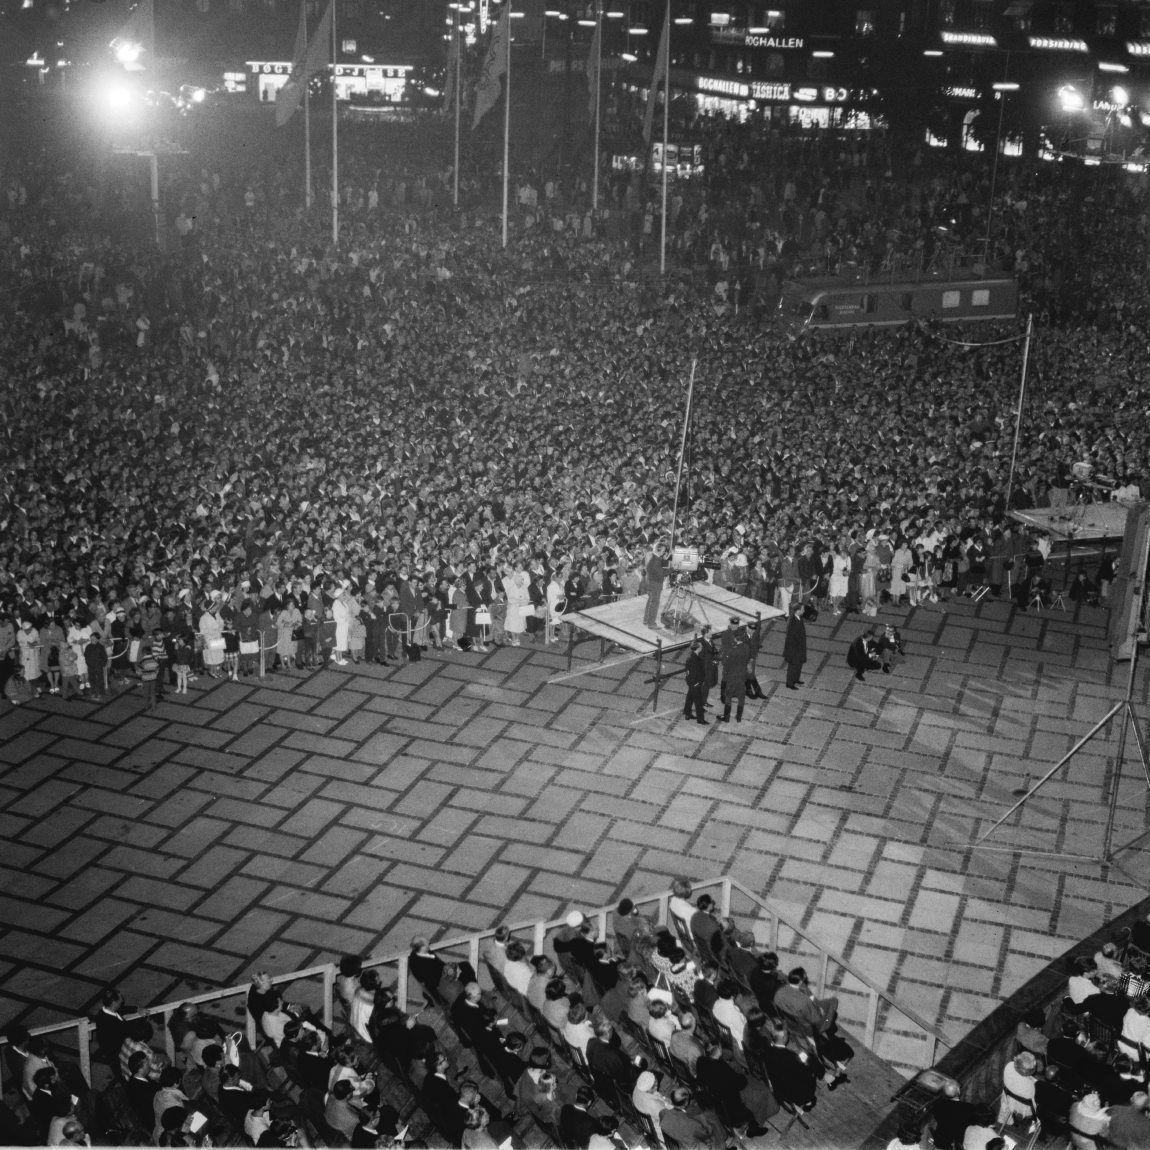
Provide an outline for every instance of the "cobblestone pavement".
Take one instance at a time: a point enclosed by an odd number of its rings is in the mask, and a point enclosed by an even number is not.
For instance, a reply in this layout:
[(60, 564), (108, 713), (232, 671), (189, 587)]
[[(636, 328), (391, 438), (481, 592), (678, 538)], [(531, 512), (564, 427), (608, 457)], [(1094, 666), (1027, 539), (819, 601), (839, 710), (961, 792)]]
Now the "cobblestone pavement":
[[(415, 932), (480, 928), (663, 888), (670, 873), (731, 874), (799, 919), (811, 933), (956, 1038), (1058, 953), (1145, 894), (1150, 854), (1128, 850), (1112, 867), (1060, 857), (972, 849), (972, 841), (1122, 696), (1128, 665), (1108, 662), (1102, 612), (1018, 614), (1003, 604), (960, 602), (905, 617), (909, 660), (893, 674), (855, 682), (844, 664), (845, 646), (864, 623), (827, 616), (808, 629), (812, 658), (798, 693), (781, 688), (781, 628), (769, 631), (759, 672), (767, 701), (749, 703), (744, 723), (704, 728), (680, 720), (681, 685), (664, 690), (658, 715), (643, 711), (650, 663), (627, 665), (548, 686), (566, 664), (560, 648), (504, 648), (488, 654), (434, 655), (400, 669), (358, 666), (234, 683), (202, 680), (149, 715), (137, 690), (100, 704), (44, 699), (0, 714), (0, 1020), (53, 1021), (87, 1008), (103, 983), (120, 982), (132, 1002), (152, 1002), (242, 979), (255, 967), (290, 970), (349, 951), (380, 953), (403, 946)], [(989, 842), (1090, 855), (1101, 845), (1114, 742), (1095, 741)], [(1117, 843), (1147, 827), (1147, 782), (1132, 751), (1118, 796)], [(911, 1040), (892, 1023), (885, 1051), (894, 1062), (914, 1063)], [(1144, 709), (1148, 676), (1139, 673), (1135, 696)]]

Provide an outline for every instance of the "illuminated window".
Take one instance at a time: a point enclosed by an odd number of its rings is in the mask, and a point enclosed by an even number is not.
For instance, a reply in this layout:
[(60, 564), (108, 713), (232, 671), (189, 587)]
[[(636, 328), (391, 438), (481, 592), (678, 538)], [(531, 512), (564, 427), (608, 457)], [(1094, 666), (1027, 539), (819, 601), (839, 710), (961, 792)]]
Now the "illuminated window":
[(1117, 9), (1109, 6), (1099, 6), (1097, 13), (1096, 31), (1099, 36), (1114, 37), (1117, 33)]
[(867, 9), (856, 9), (855, 28), (855, 35), (862, 37), (873, 35), (875, 31), (874, 16), (873, 10)]
[(972, 291), (971, 304), (974, 307), (988, 307), (990, 303), (990, 290), (985, 289), (975, 289)]
[(961, 293), (957, 290), (949, 290), (942, 293), (942, 309), (954, 309), (960, 306), (960, 299)]
[(951, 27), (955, 24), (956, 16), (956, 0), (940, 0), (938, 8), (938, 19), (941, 27)]

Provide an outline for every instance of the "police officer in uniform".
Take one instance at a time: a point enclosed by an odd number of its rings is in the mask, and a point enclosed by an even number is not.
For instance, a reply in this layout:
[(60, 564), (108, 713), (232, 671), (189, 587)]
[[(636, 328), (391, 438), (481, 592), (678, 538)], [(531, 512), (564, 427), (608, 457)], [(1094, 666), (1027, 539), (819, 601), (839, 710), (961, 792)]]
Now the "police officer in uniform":
[(733, 700), (737, 700), (736, 721), (741, 721), (745, 704), (750, 653), (750, 645), (738, 617), (731, 617), (730, 626), (724, 638), (721, 654), (723, 674), (723, 690), (724, 712), (719, 720), (729, 723)]
[(694, 718), (700, 725), (708, 725), (704, 713), (706, 690), (706, 672), (702, 648), (702, 639), (696, 638), (692, 641), (686, 663), (686, 678), (687, 694), (683, 716), (688, 719)]

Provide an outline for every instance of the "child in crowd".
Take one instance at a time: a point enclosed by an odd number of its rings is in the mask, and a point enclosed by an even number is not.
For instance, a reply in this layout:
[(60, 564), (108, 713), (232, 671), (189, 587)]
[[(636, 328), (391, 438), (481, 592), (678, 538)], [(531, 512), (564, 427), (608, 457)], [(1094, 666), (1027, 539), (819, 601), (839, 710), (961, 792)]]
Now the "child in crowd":
[(176, 679), (175, 693), (187, 694), (193, 655), (186, 633), (177, 640), (174, 668)]
[(360, 614), (356, 613), (351, 619), (349, 625), (349, 657), (353, 663), (360, 663), (364, 661), (367, 634), (365, 624)]
[(84, 649), (85, 662), (92, 691), (95, 697), (100, 697), (107, 691), (107, 679), (108, 653), (103, 640), (98, 634), (92, 634), (89, 639)]
[(61, 696), (62, 700), (67, 700), (80, 694), (78, 670), (78, 659), (72, 644), (63, 644), (59, 652), (59, 671), (62, 683)]

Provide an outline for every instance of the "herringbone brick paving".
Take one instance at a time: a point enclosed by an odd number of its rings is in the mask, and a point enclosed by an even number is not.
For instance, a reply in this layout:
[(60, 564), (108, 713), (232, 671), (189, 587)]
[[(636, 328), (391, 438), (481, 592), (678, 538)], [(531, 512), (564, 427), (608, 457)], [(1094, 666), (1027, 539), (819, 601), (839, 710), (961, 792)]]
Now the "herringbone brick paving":
[[(487, 655), (437, 655), (399, 669), (362, 666), (233, 683), (205, 680), (146, 715), (139, 693), (78, 705), (45, 698), (0, 715), (0, 1021), (52, 1022), (88, 1007), (104, 983), (119, 982), (132, 1002), (148, 1003), (242, 979), (256, 966), (287, 971), (349, 951), (376, 953), (401, 948), (414, 933), (469, 930), (664, 888), (670, 873), (731, 874), (791, 912), (805, 927), (956, 1039), (1056, 954), (1144, 895), (1150, 854), (1125, 852), (1115, 865), (971, 849), (974, 838), (1120, 698), (1127, 667), (1108, 662), (1102, 612), (1019, 614), (1006, 604), (962, 602), (900, 614), (910, 658), (893, 674), (855, 683), (844, 664), (845, 646), (863, 623), (826, 616), (808, 630), (813, 657), (800, 692), (781, 689), (778, 628), (767, 635), (759, 674), (769, 699), (749, 705), (744, 723), (703, 728), (680, 721), (681, 686), (666, 687), (657, 716), (645, 710), (650, 664), (624, 665), (549, 686), (566, 665), (561, 648), (504, 648)], [(1058, 852), (1096, 853), (1104, 824), (1114, 748), (1112, 739), (1095, 743), (990, 841)], [(1147, 826), (1147, 781), (1131, 757), (1120, 792), (1116, 841), (1123, 842)], [(885, 1016), (885, 1051), (895, 1062), (914, 1063), (914, 1044), (896, 1018)], [(1136, 703), (1146, 705), (1147, 676), (1138, 675)]]

